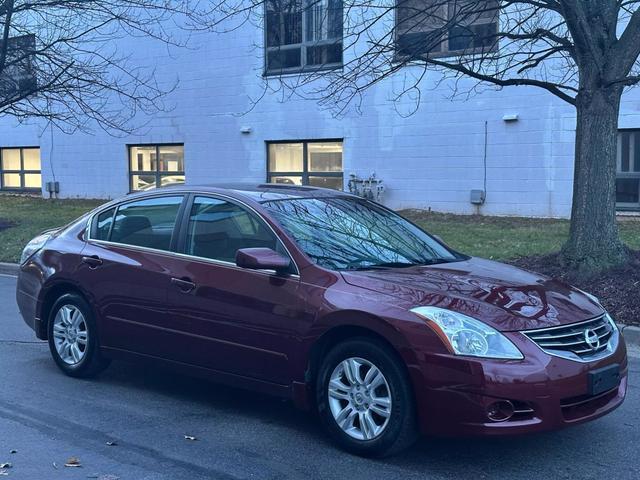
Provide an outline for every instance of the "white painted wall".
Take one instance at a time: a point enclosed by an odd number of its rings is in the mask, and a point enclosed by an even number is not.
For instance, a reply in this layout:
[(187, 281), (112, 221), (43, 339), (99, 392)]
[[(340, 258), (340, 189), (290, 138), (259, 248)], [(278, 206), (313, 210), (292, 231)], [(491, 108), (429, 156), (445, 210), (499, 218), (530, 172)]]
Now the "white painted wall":
[[(254, 46), (262, 42), (262, 32), (250, 24), (226, 35), (200, 34), (193, 39), (193, 49), (171, 49), (150, 41), (132, 40), (128, 46), (138, 64), (157, 67), (157, 80), (170, 84), (177, 79), (180, 83), (166, 101), (174, 109), (139, 121), (147, 125), (139, 135), (112, 137), (102, 132), (67, 135), (37, 123), (18, 125), (12, 119), (0, 118), (0, 147), (40, 145), (43, 164), (43, 182), (58, 179), (63, 197), (116, 197), (128, 192), (127, 143), (184, 143), (187, 183), (196, 184), (233, 181), (262, 182), (266, 176), (266, 140), (344, 138), (345, 183), (352, 172), (365, 177), (374, 172), (386, 183), (385, 203), (394, 208), (431, 208), (439, 212), (472, 213), (478, 211), (469, 201), (470, 189), (483, 188), (484, 125), (487, 121), (488, 136), (487, 163), (487, 201), (479, 210), (483, 214), (567, 217), (570, 212), (573, 166), (573, 138), (576, 120), (572, 109), (541, 89), (514, 87), (500, 91), (486, 90), (463, 101), (449, 99), (451, 85), (446, 82), (434, 89), (435, 77), (425, 79), (420, 109), (411, 117), (397, 113), (410, 111), (414, 103), (408, 100), (395, 104), (390, 101), (391, 93), (400, 88), (401, 76), (386, 80), (367, 92), (361, 105), (362, 115), (352, 111), (338, 119), (312, 101), (290, 98), (285, 101), (276, 93), (264, 96), (254, 107), (252, 100), (262, 95), (262, 52)], [(632, 91), (625, 95), (620, 121), (622, 128), (640, 127), (640, 93)], [(519, 122), (505, 123), (501, 118), (506, 114), (518, 114)], [(253, 132), (247, 135), (240, 132), (241, 127), (250, 126)]]

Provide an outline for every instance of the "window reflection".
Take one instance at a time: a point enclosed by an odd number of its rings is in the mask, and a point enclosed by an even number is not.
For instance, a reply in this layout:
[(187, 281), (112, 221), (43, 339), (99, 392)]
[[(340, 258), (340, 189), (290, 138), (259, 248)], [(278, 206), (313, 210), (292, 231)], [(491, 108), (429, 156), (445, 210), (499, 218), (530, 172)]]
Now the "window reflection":
[(338, 190), (342, 190), (344, 182), (343, 165), (343, 143), (339, 141), (307, 141), (305, 142), (273, 142), (268, 144), (268, 181), (272, 183), (295, 185), (308, 185)]
[(38, 190), (42, 188), (40, 150), (39, 148), (4, 148), (0, 150), (0, 188), (12, 190)]
[(130, 189), (133, 191), (143, 191), (174, 184), (181, 184), (185, 182), (184, 167), (184, 145), (135, 145), (129, 147), (130, 179)]

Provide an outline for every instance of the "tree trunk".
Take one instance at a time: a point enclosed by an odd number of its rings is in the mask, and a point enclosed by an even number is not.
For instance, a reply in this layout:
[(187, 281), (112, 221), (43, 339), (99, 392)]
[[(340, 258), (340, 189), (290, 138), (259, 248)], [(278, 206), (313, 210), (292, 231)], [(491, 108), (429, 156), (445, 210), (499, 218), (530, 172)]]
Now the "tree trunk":
[(581, 89), (576, 101), (577, 121), (575, 152), (575, 164), (572, 213), (569, 238), (562, 251), (565, 261), (574, 269), (583, 274), (592, 274), (612, 266), (619, 265), (627, 260), (628, 252), (620, 239), (615, 215), (616, 177), (618, 118), (622, 89), (617, 87), (611, 88)]

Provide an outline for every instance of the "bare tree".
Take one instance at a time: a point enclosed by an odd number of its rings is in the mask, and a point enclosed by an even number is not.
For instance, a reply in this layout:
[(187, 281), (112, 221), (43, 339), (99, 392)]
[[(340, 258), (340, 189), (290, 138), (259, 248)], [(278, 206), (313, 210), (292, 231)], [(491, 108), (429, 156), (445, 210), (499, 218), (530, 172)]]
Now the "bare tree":
[(139, 113), (153, 113), (167, 108), (164, 102), (167, 93), (173, 90), (175, 83), (157, 81), (153, 65), (140, 65), (140, 58), (135, 63), (131, 58), (135, 52), (118, 47), (121, 40), (133, 36), (145, 41), (152, 39), (165, 45), (186, 46), (188, 36), (179, 30), (199, 30), (200, 2), (188, 0), (0, 0), (0, 116), (12, 116), (20, 120), (28, 118), (42, 118), (69, 132), (80, 129), (87, 130), (98, 126), (113, 134), (132, 131), (137, 125), (131, 121)]
[[(443, 78), (469, 78), (477, 80), (476, 85), (492, 85), (497, 87), (530, 86), (541, 88), (574, 106), (577, 112), (574, 188), (570, 237), (561, 251), (569, 265), (588, 273), (625, 262), (629, 252), (620, 240), (615, 217), (617, 125), (621, 96), (624, 89), (640, 82), (638, 59), (640, 52), (640, 1), (627, 0), (275, 0), (214, 0), (208, 22), (219, 27), (233, 21), (249, 21), (261, 26), (266, 21), (267, 53), (266, 67), (270, 74), (287, 73), (288, 44), (298, 42), (298, 22), (313, 9), (326, 8), (326, 19), (318, 21), (320, 31), (331, 31), (331, 11), (338, 3), (344, 14), (344, 27), (334, 44), (344, 48), (343, 68), (328, 71), (320, 62), (312, 62), (301, 76), (280, 75), (281, 87), (334, 107), (339, 112), (360, 99), (362, 92), (384, 79), (402, 71), (412, 71), (404, 77), (412, 79), (398, 95), (425, 88), (424, 78), (431, 69), (440, 72)], [(278, 44), (283, 55), (268, 55)], [(326, 40), (317, 42), (331, 56)]]

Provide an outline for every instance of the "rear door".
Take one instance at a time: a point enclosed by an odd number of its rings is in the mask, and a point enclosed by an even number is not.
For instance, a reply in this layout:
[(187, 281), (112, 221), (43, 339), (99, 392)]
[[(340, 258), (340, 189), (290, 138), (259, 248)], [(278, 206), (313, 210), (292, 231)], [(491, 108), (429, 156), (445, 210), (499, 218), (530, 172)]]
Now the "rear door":
[(290, 380), (290, 357), (303, 325), (311, 319), (304, 312), (304, 302), (299, 293), (300, 281), (293, 261), (289, 275), (277, 275), (273, 272), (243, 269), (234, 265), (237, 249), (255, 247), (268, 247), (288, 256), (288, 253), (271, 228), (250, 208), (229, 199), (197, 195), (185, 211), (184, 231), (180, 257), (171, 262), (171, 275), (179, 281), (173, 285), (168, 294), (169, 321), (173, 330), (180, 332), (176, 337), (176, 352), (182, 362), (200, 365), (212, 369), (286, 385)]
[(165, 356), (170, 349), (171, 337), (167, 330), (166, 304), (168, 287), (171, 283), (171, 276), (167, 270), (167, 264), (177, 243), (177, 220), (183, 206), (184, 195), (166, 195), (136, 200), (122, 204), (99, 214), (94, 220), (86, 247), (83, 252), (83, 261), (78, 277), (83, 286), (91, 293), (100, 317), (100, 338), (103, 346), (158, 356)]

